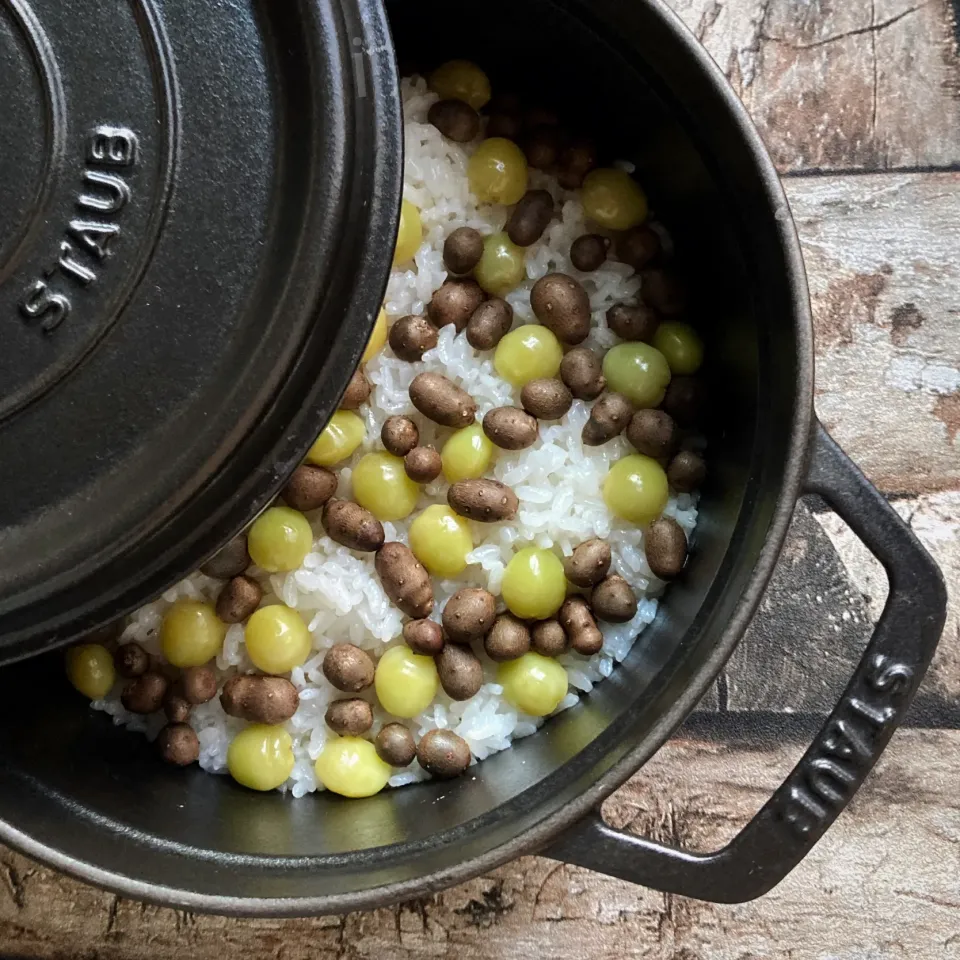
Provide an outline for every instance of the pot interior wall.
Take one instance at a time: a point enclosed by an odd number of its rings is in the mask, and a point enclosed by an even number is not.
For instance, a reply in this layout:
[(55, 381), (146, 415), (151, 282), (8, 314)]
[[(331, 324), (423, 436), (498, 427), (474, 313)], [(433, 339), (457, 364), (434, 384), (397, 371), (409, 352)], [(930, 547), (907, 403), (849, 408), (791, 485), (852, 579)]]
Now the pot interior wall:
[(587, 119), (585, 128), (634, 163), (660, 218), (674, 233), (678, 262), (686, 267), (697, 320), (706, 337), (714, 402), (708, 426), (710, 474), (689, 575), (669, 592), (660, 616), (616, 674), (569, 712), (456, 782), (409, 787), (360, 802), (319, 795), (297, 802), (275, 795), (256, 795), (196, 770), (177, 772), (162, 766), (145, 740), (113, 728), (107, 716), (91, 713), (63, 682), (60, 657), (29, 662), (0, 672), (0, 818), (28, 837), (82, 863), (149, 883), (197, 893), (236, 897), (324, 897), (401, 882), (478, 857), (504, 844), (581, 793), (629, 750), (644, 744), (650, 753), (680, 717), (676, 704), (683, 692), (719, 667), (720, 636), (749, 581), (779, 496), (791, 435), (808, 388), (799, 382), (797, 308), (791, 297), (782, 234), (754, 159), (723, 98), (661, 16), (643, 3), (594, 2), (583, 8), (534, 0), (498, 0), (456, 6), (419, 0), (393, 4), (392, 15), (401, 63), (410, 60), (426, 67), (453, 56), (471, 57), (488, 68), (496, 89), (517, 89)]

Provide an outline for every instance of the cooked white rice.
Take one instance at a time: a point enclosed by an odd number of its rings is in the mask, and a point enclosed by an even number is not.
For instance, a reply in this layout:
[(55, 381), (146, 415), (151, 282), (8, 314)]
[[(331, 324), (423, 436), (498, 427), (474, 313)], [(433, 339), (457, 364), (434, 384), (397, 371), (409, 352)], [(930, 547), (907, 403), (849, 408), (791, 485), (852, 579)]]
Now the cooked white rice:
[[(642, 530), (613, 518), (601, 498), (601, 483), (611, 464), (632, 450), (622, 437), (596, 448), (582, 445), (580, 438), (590, 407), (577, 400), (563, 421), (541, 426), (539, 440), (525, 451), (500, 452), (493, 473), (516, 492), (521, 505), (515, 521), (507, 524), (472, 524), (475, 546), (468, 569), (456, 580), (434, 580), (437, 603), (432, 617), (439, 621), (445, 601), (465, 584), (481, 585), (498, 595), (505, 566), (517, 548), (532, 544), (566, 555), (590, 537), (602, 537), (611, 544), (614, 570), (629, 580), (640, 601), (635, 619), (624, 625), (603, 624), (604, 645), (600, 653), (588, 658), (570, 652), (559, 659), (568, 671), (570, 690), (558, 709), (568, 709), (624, 659), (644, 627), (654, 619), (663, 584), (651, 574), (644, 555)], [(290, 676), (300, 693), (300, 707), (286, 726), (293, 738), (296, 763), (286, 788), (297, 798), (320, 788), (312, 767), (329, 733), (323, 719), (329, 702), (342, 696), (324, 677), (320, 667), (327, 648), (348, 641), (378, 656), (401, 641), (402, 615), (388, 600), (375, 573), (372, 555), (353, 552), (325, 537), (318, 515), (311, 515), (316, 541), (300, 570), (272, 576), (253, 570), (265, 588), (265, 603), (279, 600), (302, 613), (313, 639), (313, 656)], [(467, 188), (466, 163), (476, 144), (459, 145), (445, 139), (425, 118), (435, 98), (420, 78), (403, 81), (406, 153), (404, 195), (420, 208), (425, 237), (412, 268), (392, 270), (385, 305), (390, 319), (421, 312), (447, 276), (442, 260), (443, 241), (454, 229), (467, 225), (487, 234), (503, 229), (507, 208), (478, 204)], [(490, 354), (476, 351), (450, 325), (441, 329), (438, 346), (415, 365), (398, 360), (388, 346), (365, 370), (376, 391), (361, 412), (367, 423), (367, 441), (341, 471), (337, 497), (349, 497), (351, 470), (363, 454), (380, 448), (381, 423), (389, 416), (403, 413), (416, 421), (423, 443), (441, 446), (449, 432), (420, 416), (409, 402), (408, 387), (415, 375), (426, 370), (441, 373), (463, 387), (478, 403), (480, 416), (495, 406), (519, 404), (519, 392), (495, 375)], [(531, 186), (549, 190), (562, 205), (562, 214), (527, 252), (527, 281), (508, 296), (518, 325), (536, 321), (529, 305), (533, 282), (552, 270), (578, 277), (590, 294), (594, 327), (587, 344), (604, 351), (617, 341), (602, 319), (609, 305), (637, 296), (640, 282), (628, 266), (609, 260), (593, 273), (579, 273), (567, 258), (573, 239), (597, 228), (588, 225), (576, 194), (560, 189), (554, 178), (531, 169)], [(505, 701), (495, 679), (495, 666), (480, 648), (476, 649), (484, 663), (486, 683), (476, 696), (458, 704), (441, 692), (427, 711), (407, 723), (417, 738), (433, 728), (451, 728), (467, 741), (476, 761), (509, 747), (512, 739), (533, 734), (543, 721), (520, 713)], [(178, 598), (215, 600), (222, 583), (196, 573), (133, 615), (122, 636), (159, 655), (159, 628), (164, 614)], [(190, 720), (201, 742), (200, 766), (212, 773), (225, 773), (228, 744), (245, 722), (227, 716), (216, 699), (194, 709)], [(119, 683), (107, 698), (92, 704), (129, 728), (154, 737), (166, 721), (160, 715), (144, 718), (122, 708)], [(243, 625), (232, 625), (217, 663), (222, 678), (254, 670), (245, 652)], [(689, 533), (697, 522), (696, 496), (672, 497), (666, 511)], [(443, 478), (424, 488), (417, 512), (431, 503), (446, 503)], [(427, 777), (416, 761), (389, 780), (394, 787)], [(407, 541), (409, 521), (384, 524), (387, 540)], [(391, 718), (376, 705), (376, 729)]]

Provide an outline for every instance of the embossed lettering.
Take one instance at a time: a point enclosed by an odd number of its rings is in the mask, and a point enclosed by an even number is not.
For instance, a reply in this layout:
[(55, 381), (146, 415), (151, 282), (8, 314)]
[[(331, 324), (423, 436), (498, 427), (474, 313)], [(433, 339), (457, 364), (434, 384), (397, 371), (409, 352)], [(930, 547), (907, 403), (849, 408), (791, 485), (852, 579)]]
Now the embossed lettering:
[(832, 722), (829, 729), (823, 739), (823, 744), (826, 750), (836, 756), (848, 759), (856, 757), (867, 758), (870, 754), (870, 745), (860, 734), (858, 730), (847, 720), (842, 719)]
[(913, 669), (878, 654), (866, 664), (857, 695), (847, 695), (838, 706), (833, 718), (791, 776), (783, 801), (778, 808), (778, 815), (797, 837), (805, 837), (815, 831), (822, 831), (845, 805), (876, 756), (886, 730), (897, 718), (897, 708), (913, 677)]
[(96, 274), (81, 263), (74, 259), (72, 246), (65, 241), (61, 243), (58, 264), (62, 271), (72, 277), (85, 287), (96, 280)]
[(71, 309), (70, 301), (62, 294), (52, 293), (44, 281), (37, 280), (28, 292), (26, 297), (20, 304), (20, 310), (24, 317), (32, 321), (41, 320), (41, 328), (44, 332), (51, 333), (68, 317)]
[(888, 692), (892, 697), (899, 694), (908, 684), (913, 675), (912, 669), (906, 664), (891, 662), (881, 655), (877, 655), (873, 660), (867, 673), (867, 681), (875, 690)]
[(71, 222), (68, 228), (68, 233), (87, 251), (101, 260), (105, 259), (109, 253), (109, 242), (120, 234), (120, 228), (114, 224), (75, 220)]
[(88, 161), (97, 164), (128, 167), (135, 164), (138, 151), (138, 141), (136, 135), (130, 129), (105, 126), (100, 126), (95, 129), (88, 146)]
[(115, 214), (120, 212), (130, 200), (131, 192), (129, 187), (123, 179), (117, 175), (97, 170), (87, 170), (84, 174), (84, 182), (96, 188), (98, 192), (82, 193), (79, 197), (77, 203), (79, 207), (104, 214)]
[[(132, 192), (130, 186), (116, 168), (130, 168), (137, 162), (139, 146), (136, 135), (128, 128), (102, 125), (93, 130), (87, 143), (87, 167), (83, 173), (83, 187), (76, 199), (77, 207), (98, 214), (97, 219), (73, 219), (66, 225), (65, 234), (70, 239), (61, 241), (56, 261), (42, 272), (42, 276), (26, 292), (19, 305), (21, 315), (28, 324), (39, 320), (38, 327), (48, 334), (54, 332), (71, 313), (72, 305), (67, 295), (52, 288), (51, 284), (78, 284), (86, 289), (98, 279), (96, 269), (111, 256), (113, 242), (121, 236), (121, 228), (117, 223), (101, 218), (118, 215), (130, 203)], [(112, 171), (97, 168), (110, 167)]]

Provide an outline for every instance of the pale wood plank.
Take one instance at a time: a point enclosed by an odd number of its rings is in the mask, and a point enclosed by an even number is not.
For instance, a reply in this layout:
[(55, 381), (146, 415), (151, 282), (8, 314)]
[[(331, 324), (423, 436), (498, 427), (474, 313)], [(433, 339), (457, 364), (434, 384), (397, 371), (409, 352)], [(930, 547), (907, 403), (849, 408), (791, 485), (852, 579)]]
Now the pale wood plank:
[[(7, 852), (0, 853), (0, 953), (24, 957), (95, 957), (104, 960), (216, 960), (233, 955), (294, 960), (328, 957), (386, 960), (457, 955), (469, 958), (539, 957), (560, 960), (635, 957), (675, 960), (765, 958), (957, 957), (960, 953), (957, 918), (960, 907), (960, 806), (955, 787), (960, 778), (960, 731), (906, 731), (895, 738), (880, 771), (813, 853), (783, 885), (759, 902), (738, 907), (718, 907), (661, 895), (541, 858), (525, 857), (483, 878), (415, 903), (347, 917), (280, 921), (234, 921), (142, 906), (89, 889)], [(668, 747), (608, 803), (607, 817), (616, 824), (705, 850), (723, 843), (757, 809), (802, 750), (798, 743), (724, 745), (704, 740), (677, 740)]]
[(879, 487), (889, 493), (915, 493), (960, 487), (960, 307), (956, 295), (960, 282), (960, 173), (806, 178), (786, 181), (790, 202), (801, 236), (814, 309), (817, 352), (817, 411), (830, 431)]
[(960, 160), (960, 71), (949, 0), (756, 0), (670, 0), (672, 6), (699, 38), (730, 79), (756, 121), (781, 172), (832, 170), (873, 170), (956, 165)]

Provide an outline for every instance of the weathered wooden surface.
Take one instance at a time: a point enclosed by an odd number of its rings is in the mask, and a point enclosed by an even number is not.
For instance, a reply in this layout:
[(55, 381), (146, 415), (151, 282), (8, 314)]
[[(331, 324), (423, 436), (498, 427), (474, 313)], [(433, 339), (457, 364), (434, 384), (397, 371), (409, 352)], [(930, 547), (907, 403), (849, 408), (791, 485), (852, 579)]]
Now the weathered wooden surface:
[[(899, 734), (875, 778), (811, 855), (783, 885), (753, 905), (718, 907), (655, 893), (544, 859), (525, 857), (489, 875), (430, 898), (389, 909), (337, 918), (278, 921), (232, 921), (143, 906), (99, 894), (8, 853), (0, 854), (0, 948), (23, 957), (81, 957), (102, 960), (216, 960), (233, 955), (294, 960), (326, 957), (389, 960), (422, 957), (506, 958), (517, 957), (569, 960), (632, 957), (660, 960), (736, 960), (771, 957), (930, 960), (960, 956), (960, 799), (960, 732), (909, 731)], [(608, 803), (607, 818), (617, 825), (703, 849), (721, 844), (757, 808), (800, 751), (787, 731), (771, 731), (780, 742), (759, 745), (677, 738)]]
[[(755, 904), (722, 908), (668, 897), (541, 858), (525, 858), (482, 878), (423, 901), (365, 914), (300, 921), (231, 921), (142, 906), (100, 893), (0, 849), (0, 956), (121, 959), (218, 958), (234, 952), (250, 957), (405, 958), (419, 956), (590, 958), (625, 956), (676, 960), (960, 958), (960, 462), (960, 76), (951, 0), (675, 0), (674, 6), (725, 70), (753, 114), (783, 173), (804, 246), (816, 317), (818, 412), (841, 443), (891, 499), (941, 565), (951, 589), (946, 637), (906, 729), (896, 736), (879, 771), (812, 854), (782, 886)], [(887, 591), (881, 569), (842, 522), (813, 502), (799, 510), (782, 565), (753, 628), (716, 691), (685, 730), (605, 805), (610, 822), (702, 850), (720, 845), (758, 808), (802, 751), (816, 717), (785, 712), (826, 710), (875, 620)]]
[(791, 173), (818, 170), (884, 170), (955, 166), (960, 160), (960, 71), (957, 66), (955, 22), (950, 0), (674, 0), (672, 6), (700, 39), (729, 78), (757, 122), (780, 170)]

